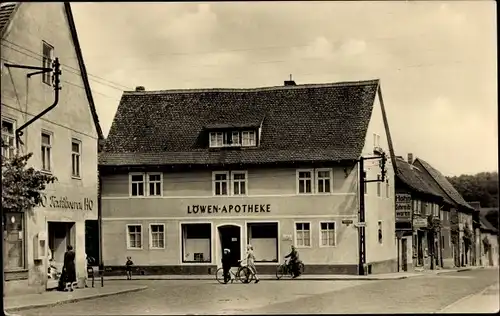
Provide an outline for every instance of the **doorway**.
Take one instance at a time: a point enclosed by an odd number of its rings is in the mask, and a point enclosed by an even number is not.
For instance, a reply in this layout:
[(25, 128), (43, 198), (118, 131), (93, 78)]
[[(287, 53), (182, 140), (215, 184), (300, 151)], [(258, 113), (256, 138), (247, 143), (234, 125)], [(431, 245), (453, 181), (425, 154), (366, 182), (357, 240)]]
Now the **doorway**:
[(421, 230), (417, 231), (417, 266), (423, 266), (424, 264), (424, 234)]
[(53, 260), (56, 265), (64, 263), (64, 254), (68, 245), (72, 245), (75, 252), (77, 252), (75, 245), (76, 238), (75, 229), (75, 222), (48, 222), (48, 244), (49, 248), (48, 255), (48, 260)]
[(402, 266), (402, 270), (406, 272), (408, 271), (407, 258), (407, 238), (402, 238), (401, 241)]
[(232, 225), (218, 226), (218, 230), (221, 248), (221, 255), (224, 249), (230, 249), (231, 267), (239, 267), (239, 262), (238, 262), (241, 258), (241, 228), (238, 226)]

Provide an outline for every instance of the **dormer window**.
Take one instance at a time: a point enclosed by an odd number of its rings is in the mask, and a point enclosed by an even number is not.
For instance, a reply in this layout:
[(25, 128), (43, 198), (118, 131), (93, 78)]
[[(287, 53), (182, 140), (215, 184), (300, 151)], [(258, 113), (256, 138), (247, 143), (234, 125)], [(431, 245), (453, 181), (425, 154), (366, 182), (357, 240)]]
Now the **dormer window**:
[(223, 132), (210, 132), (209, 144), (210, 148), (231, 147), (247, 147), (256, 146), (256, 131), (225, 131)]

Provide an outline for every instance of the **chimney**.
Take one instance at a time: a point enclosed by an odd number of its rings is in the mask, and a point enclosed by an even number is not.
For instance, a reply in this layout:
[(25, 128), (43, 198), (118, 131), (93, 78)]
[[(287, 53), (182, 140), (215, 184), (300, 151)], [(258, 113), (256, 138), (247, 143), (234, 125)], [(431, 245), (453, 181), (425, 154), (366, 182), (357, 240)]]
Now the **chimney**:
[(290, 73), (290, 80), (288, 80), (284, 81), (284, 86), (296, 86), (296, 85), (295, 81), (292, 80), (292, 76)]
[(137, 86), (135, 89), (135, 91), (145, 91), (145, 87), (143, 86)]
[(408, 153), (407, 159), (409, 164), (412, 164), (413, 162), (413, 155), (412, 153)]

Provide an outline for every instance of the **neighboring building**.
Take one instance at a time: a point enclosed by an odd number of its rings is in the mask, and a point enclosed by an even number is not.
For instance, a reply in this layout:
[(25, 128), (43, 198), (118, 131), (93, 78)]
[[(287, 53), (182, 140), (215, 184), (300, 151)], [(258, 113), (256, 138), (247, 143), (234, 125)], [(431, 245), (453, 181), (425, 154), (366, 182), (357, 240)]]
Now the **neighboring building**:
[(480, 202), (476, 201), (468, 202), (470, 201), (466, 202), (475, 209), (472, 217), (473, 223), (473, 237), (474, 243), (471, 250), (471, 265), (478, 266), (476, 265), (481, 265), (481, 235), (480, 212), (480, 208), (481, 210)]
[(466, 248), (464, 240), (464, 236), (468, 235), (472, 236), (473, 223), (472, 216), (475, 211), (473, 207), (468, 204), (443, 174), (422, 159), (417, 158), (414, 163), (423, 173), (428, 179), (433, 181), (439, 188), (440, 194), (445, 195), (453, 202), (453, 206), (445, 205), (444, 212), (449, 214), (449, 220), (444, 220), (450, 224), (450, 238), (452, 246), (453, 263), (445, 259), (444, 267), (456, 267), (469, 265), (471, 261), (471, 249)]
[[(491, 210), (496, 208), (481, 208), (479, 214), (481, 237), (481, 261), (482, 265), (487, 266), (499, 266), (499, 232), (494, 226), (488, 219), (487, 215)], [(495, 209), (498, 213), (498, 208)]]
[(444, 203), (446, 197), (441, 196), (441, 194), (429, 184), (420, 170), (412, 164), (413, 160), (412, 154), (408, 154), (408, 162), (399, 156), (396, 159), (397, 166), (396, 179), (396, 234), (401, 237), (399, 241), (400, 244), (398, 250), (400, 266), (400, 271), (409, 271), (413, 268), (417, 269), (424, 268), (428, 269), (437, 266), (441, 266), (443, 251), (441, 250), (442, 244), (441, 231), (433, 229), (433, 224), (437, 222), (437, 228), (441, 222), (440, 210)]
[[(24, 3), (2, 3), (0, 8), (2, 45), (1, 98), (2, 138), (12, 147), (1, 151), (7, 159), (18, 151), (21, 155), (32, 151), (33, 155), (29, 162), (30, 166), (58, 177), (58, 182), (47, 186), (45, 203), (28, 212), (4, 214), (5, 251), (3, 255), (7, 293), (14, 293), (19, 289), (25, 290), (52, 287), (58, 282), (49, 282), (47, 276), (49, 253), (53, 255), (54, 265), (61, 267), (67, 243), (75, 248), (77, 276), (80, 283), (86, 277), (85, 260), (85, 220), (97, 220), (97, 143), (102, 134), (92, 96), (71, 10), (70, 3)], [(58, 103), (52, 110), (24, 129), (18, 147), (15, 138), (15, 130), (54, 103), (54, 92), (51, 73), (27, 77), (28, 73), (37, 71), (7, 67), (4, 63), (50, 68), (54, 59), (59, 56), (62, 67), (62, 80)]]
[[(299, 85), (287, 80), (284, 86), (248, 89), (218, 89), (147, 91), (142, 86), (123, 95), (100, 158), (99, 167), (102, 180), (103, 242), (103, 258), (107, 273), (119, 273), (127, 256), (131, 256), (138, 269), (148, 273), (182, 273), (205, 274), (220, 265), (222, 248), (231, 248), (235, 261), (243, 257), (247, 243), (254, 246), (260, 273), (274, 273), (293, 243), (297, 246), (308, 273), (334, 273), (357, 274), (359, 258), (358, 245), (359, 177), (358, 163), (360, 156), (374, 156), (374, 150), (393, 152), (378, 79), (370, 81)], [(393, 162), (387, 161), (387, 182), (366, 183), (366, 262), (372, 273), (396, 271), (396, 247), (394, 231), (394, 177)], [(367, 179), (377, 179), (380, 169), (378, 160), (368, 160), (365, 167)]]

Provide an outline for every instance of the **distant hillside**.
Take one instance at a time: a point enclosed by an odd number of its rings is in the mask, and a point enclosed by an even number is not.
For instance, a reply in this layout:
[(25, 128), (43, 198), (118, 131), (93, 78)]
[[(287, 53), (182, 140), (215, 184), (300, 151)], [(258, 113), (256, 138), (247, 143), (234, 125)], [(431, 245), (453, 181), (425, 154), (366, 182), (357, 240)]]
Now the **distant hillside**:
[(499, 192), (498, 185), (499, 185), (498, 172), (482, 172), (475, 175), (463, 175), (451, 177), (446, 177), (450, 182), (463, 197), (467, 201), (479, 201), (482, 208), (497, 207), (499, 206), (498, 201), (498, 196)]

